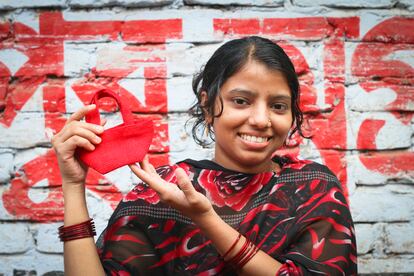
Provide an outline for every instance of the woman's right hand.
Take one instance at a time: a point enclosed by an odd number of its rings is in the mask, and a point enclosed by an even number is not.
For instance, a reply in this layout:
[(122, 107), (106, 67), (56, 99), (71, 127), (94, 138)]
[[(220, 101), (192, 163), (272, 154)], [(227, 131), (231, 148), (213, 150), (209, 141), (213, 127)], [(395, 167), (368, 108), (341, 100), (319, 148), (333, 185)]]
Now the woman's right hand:
[(105, 122), (101, 120), (101, 125), (97, 125), (79, 121), (89, 112), (95, 109), (97, 105), (86, 105), (71, 115), (63, 127), (52, 139), (52, 145), (56, 153), (60, 170), (64, 185), (84, 185), (88, 167), (75, 157), (75, 152), (77, 147), (90, 151), (95, 150), (95, 145), (100, 143), (101, 139), (98, 135), (104, 132), (103, 126)]

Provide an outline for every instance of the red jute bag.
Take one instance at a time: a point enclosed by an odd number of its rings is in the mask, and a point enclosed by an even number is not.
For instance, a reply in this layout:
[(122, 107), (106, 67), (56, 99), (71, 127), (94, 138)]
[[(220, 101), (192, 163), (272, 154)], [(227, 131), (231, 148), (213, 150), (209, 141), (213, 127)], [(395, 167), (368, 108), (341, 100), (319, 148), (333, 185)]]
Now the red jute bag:
[[(103, 89), (96, 92), (91, 100), (91, 104), (96, 104), (98, 108), (98, 99), (108, 97), (115, 99), (118, 105), (124, 122), (121, 124), (106, 130), (100, 135), (102, 142), (94, 146), (96, 150), (90, 151), (80, 148), (77, 149), (77, 155), (86, 165), (94, 169), (100, 173), (104, 174), (123, 166), (142, 161), (149, 149), (154, 133), (153, 120), (145, 119), (136, 120), (126, 104), (124, 104), (119, 96), (110, 90)], [(86, 122), (100, 125), (100, 116), (97, 108), (89, 113), (85, 116)]]

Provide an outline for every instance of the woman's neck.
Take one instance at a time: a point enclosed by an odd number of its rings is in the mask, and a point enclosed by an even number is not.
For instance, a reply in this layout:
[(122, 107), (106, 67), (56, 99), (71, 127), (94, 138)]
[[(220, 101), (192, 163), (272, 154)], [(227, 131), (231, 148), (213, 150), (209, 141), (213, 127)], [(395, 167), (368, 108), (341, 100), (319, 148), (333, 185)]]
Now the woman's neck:
[(270, 158), (269, 161), (256, 166), (244, 166), (241, 164), (239, 165), (233, 162), (226, 162), (226, 160), (218, 160), (214, 157), (212, 161), (221, 166), (229, 170), (235, 171), (243, 173), (254, 174), (266, 172), (273, 172), (278, 173), (281, 169), (279, 165), (275, 162), (273, 162)]

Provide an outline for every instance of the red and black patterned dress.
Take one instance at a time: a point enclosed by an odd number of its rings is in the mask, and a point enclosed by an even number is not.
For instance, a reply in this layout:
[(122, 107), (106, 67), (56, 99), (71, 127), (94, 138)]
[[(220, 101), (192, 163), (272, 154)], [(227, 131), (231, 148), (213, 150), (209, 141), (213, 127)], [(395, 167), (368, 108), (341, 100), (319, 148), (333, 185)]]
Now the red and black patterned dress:
[[(337, 179), (327, 167), (310, 161), (302, 161), (285, 157), (275, 157), (274, 161), (280, 165), (281, 171), (277, 173), (268, 172), (257, 174), (247, 174), (228, 170), (211, 161), (186, 160), (175, 165), (157, 168), (158, 173), (169, 182), (175, 183), (176, 179), (173, 172), (178, 166), (184, 169), (192, 179), (194, 187), (209, 198), (215, 210), (223, 220), (254, 242), (262, 250), (283, 264), (277, 275), (357, 275), (356, 246), (353, 224), (348, 205)], [(107, 227), (97, 242), (98, 249), (102, 263), (108, 275), (236, 275), (235, 271), (223, 273), (225, 265), (212, 243), (191, 220), (160, 201), (158, 195), (144, 183), (139, 183), (123, 199), (110, 219)]]

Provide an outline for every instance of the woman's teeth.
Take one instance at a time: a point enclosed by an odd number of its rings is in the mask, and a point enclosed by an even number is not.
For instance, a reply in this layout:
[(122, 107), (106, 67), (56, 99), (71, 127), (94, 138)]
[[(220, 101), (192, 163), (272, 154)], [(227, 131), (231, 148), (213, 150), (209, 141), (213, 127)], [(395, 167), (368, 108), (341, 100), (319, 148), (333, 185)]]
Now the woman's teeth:
[(241, 134), (240, 136), (242, 139), (250, 142), (261, 143), (268, 141), (268, 138), (267, 137), (263, 137), (253, 136), (245, 134)]

